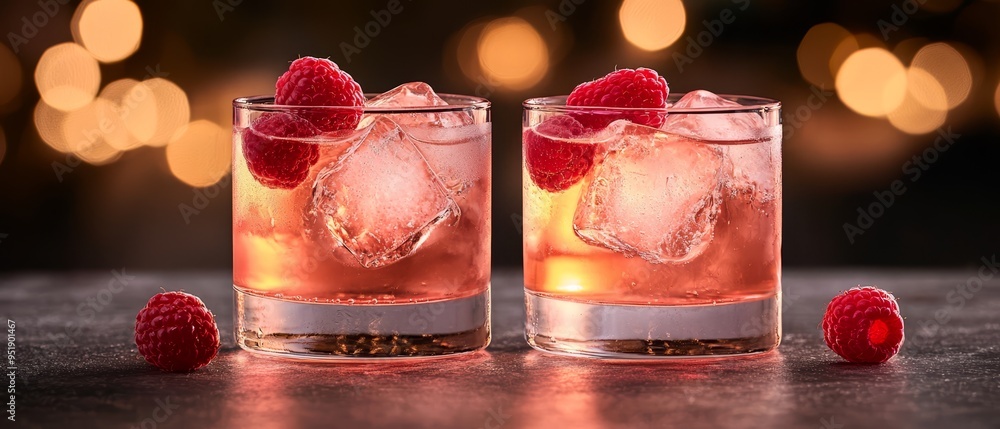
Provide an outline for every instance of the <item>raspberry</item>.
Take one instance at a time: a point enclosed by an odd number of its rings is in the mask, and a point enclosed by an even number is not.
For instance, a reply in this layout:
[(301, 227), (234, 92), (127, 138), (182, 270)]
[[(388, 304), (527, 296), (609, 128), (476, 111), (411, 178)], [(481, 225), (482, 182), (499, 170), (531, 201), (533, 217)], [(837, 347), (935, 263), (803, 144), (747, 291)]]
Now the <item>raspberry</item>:
[(304, 142), (279, 138), (284, 137), (300, 138), (315, 136), (320, 132), (307, 121), (286, 113), (265, 113), (254, 121), (251, 127), (244, 129), (242, 133), (243, 152), (249, 170), (258, 181), (268, 187), (278, 189), (292, 189), (305, 180), (309, 173), (310, 167), (318, 161), (319, 150), (317, 145)]
[[(666, 107), (666, 102), (669, 91), (666, 81), (653, 70), (645, 68), (617, 70), (599, 79), (578, 85), (569, 95), (566, 102), (567, 106), (591, 106), (662, 109)], [(626, 119), (637, 124), (658, 128), (665, 121), (665, 112), (642, 112), (626, 113), (614, 111), (596, 111), (590, 113), (579, 113), (574, 115), (587, 129), (594, 130), (603, 128), (615, 120)]]
[(219, 333), (214, 317), (199, 298), (183, 292), (163, 292), (153, 296), (136, 316), (135, 341), (139, 351), (149, 363), (165, 371), (178, 372), (192, 371), (205, 366), (216, 356), (220, 347)]
[[(292, 62), (288, 70), (276, 81), (275, 104), (282, 105), (311, 106), (334, 106), (363, 107), (366, 101), (362, 89), (349, 74), (339, 69), (337, 65), (330, 60), (311, 57), (302, 57)], [(308, 120), (322, 132), (327, 132), (355, 128), (360, 121), (361, 109), (305, 109), (296, 113)]]
[(860, 286), (851, 289), (835, 297), (828, 306), (823, 321), (824, 337), (827, 345), (838, 354), (850, 362), (875, 363), (885, 362), (897, 353), (904, 339), (903, 321), (897, 304), (893, 295), (873, 286)]
[(527, 129), (524, 134), (524, 151), (525, 163), (530, 177), (537, 186), (551, 192), (558, 192), (568, 188), (580, 180), (592, 167), (597, 146), (590, 144), (566, 142), (550, 138), (572, 138), (582, 136), (585, 131), (583, 125), (571, 116), (562, 115), (546, 119), (534, 129)]

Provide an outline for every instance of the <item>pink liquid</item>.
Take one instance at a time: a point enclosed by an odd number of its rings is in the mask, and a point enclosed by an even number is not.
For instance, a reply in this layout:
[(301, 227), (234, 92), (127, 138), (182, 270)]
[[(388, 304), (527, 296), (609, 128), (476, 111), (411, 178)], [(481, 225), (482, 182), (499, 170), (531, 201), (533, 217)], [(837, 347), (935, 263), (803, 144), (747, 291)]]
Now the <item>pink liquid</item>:
[[(450, 195), (461, 211), (457, 223), (435, 225), (424, 242), (410, 254), (390, 264), (375, 268), (366, 268), (346, 249), (335, 240), (313, 208), (314, 182), (321, 171), (346, 153), (364, 134), (360, 132), (350, 138), (313, 142), (320, 146), (320, 159), (312, 168), (308, 178), (295, 189), (270, 189), (258, 182), (248, 170), (243, 153), (240, 128), (234, 134), (233, 224), (234, 244), (234, 285), (243, 292), (295, 301), (349, 304), (385, 304), (423, 302), (459, 298), (479, 294), (488, 289), (490, 262), (490, 132), (488, 123), (477, 128), (477, 133), (465, 133), (463, 138), (451, 141), (417, 142), (416, 146), (433, 169), (437, 170)], [(447, 176), (453, 166), (462, 170), (454, 177)]]
[(738, 302), (773, 297), (779, 289), (781, 221), (780, 138), (773, 138), (765, 141), (749, 143), (700, 143), (720, 148), (741, 146), (737, 149), (764, 151), (769, 160), (766, 164), (753, 166), (752, 172), (775, 188), (765, 196), (756, 190), (723, 185), (719, 212), (708, 244), (700, 254), (684, 262), (654, 263), (640, 257), (584, 242), (574, 230), (574, 216), (588, 184), (587, 178), (560, 192), (548, 192), (533, 183), (525, 166), (524, 172), (525, 289), (539, 294), (577, 301), (616, 304), (651, 305), (697, 305)]

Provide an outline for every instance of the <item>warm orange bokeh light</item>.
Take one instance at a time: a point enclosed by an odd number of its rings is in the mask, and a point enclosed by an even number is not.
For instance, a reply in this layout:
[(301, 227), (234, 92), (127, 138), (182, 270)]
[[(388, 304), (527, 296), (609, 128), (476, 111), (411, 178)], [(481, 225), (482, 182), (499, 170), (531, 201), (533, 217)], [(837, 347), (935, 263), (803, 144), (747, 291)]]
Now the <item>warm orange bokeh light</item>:
[(77, 42), (84, 46), (95, 58), (104, 63), (111, 63), (123, 60), (132, 54), (138, 49), (141, 39), (143, 28), (143, 21), (141, 13), (137, 5), (129, 0), (102, 0), (81, 4), (82, 12), (75, 14), (72, 24), (74, 36), (78, 36)]
[(951, 12), (963, 3), (963, 0), (924, 0), (920, 2), (920, 8), (929, 11), (937, 13), (942, 13)]
[(945, 43), (935, 43), (922, 47), (914, 56), (911, 67), (925, 70), (939, 82), (944, 89), (947, 99), (947, 108), (954, 108), (966, 100), (971, 90), (972, 84), (972, 76), (969, 64), (959, 51)]
[(23, 81), (23, 75), (19, 59), (6, 45), (0, 45), (0, 107), (1, 107), (12, 101), (20, 92)]
[(797, 60), (801, 74), (810, 83), (827, 88), (833, 87), (836, 70), (849, 55), (858, 49), (857, 43), (852, 34), (841, 26), (833, 23), (821, 23), (810, 28), (800, 43), (797, 52)]
[(858, 45), (859, 49), (874, 48), (878, 48), (887, 49), (886, 45), (882, 38), (869, 33), (861, 33), (853, 35)]
[(96, 165), (100, 165), (112, 162), (118, 158), (121, 152), (108, 144), (104, 136), (112, 131), (111, 124), (102, 119), (102, 112), (107, 111), (106, 100), (98, 99), (84, 107), (71, 112), (66, 116), (62, 129), (65, 139), (73, 153), (86, 162)]
[(478, 55), (481, 68), (491, 79), (510, 89), (521, 90), (532, 87), (543, 78), (549, 67), (547, 45), (537, 30), (526, 21), (520, 18), (511, 17), (499, 19), (488, 24), (483, 30), (478, 41)]
[(139, 82), (133, 79), (120, 79), (106, 85), (98, 95), (98, 99), (106, 102), (100, 104), (102, 118), (110, 123), (111, 132), (105, 135), (106, 142), (111, 146), (119, 150), (129, 150), (140, 146), (143, 144), (129, 132), (125, 120), (139, 101), (126, 98)]
[(34, 109), (33, 119), (36, 129), (41, 139), (48, 145), (59, 152), (66, 153), (72, 152), (63, 132), (63, 126), (67, 113), (54, 108), (50, 106), (43, 101), (39, 101)]
[(188, 185), (199, 187), (209, 186), (219, 181), (230, 170), (231, 152), (231, 134), (226, 130), (212, 122), (205, 120), (197, 120), (179, 129), (166, 147), (166, 154), (169, 167), (174, 176)]
[(35, 82), (42, 99), (51, 106), (64, 111), (69, 111), (81, 108), (91, 102), (97, 94), (100, 84), (101, 75), (98, 63), (83, 47), (74, 43), (63, 43), (51, 47), (43, 53), (35, 69)]
[(906, 69), (901, 62), (885, 49), (877, 48), (866, 48), (853, 53), (843, 64), (836, 77), (836, 89), (841, 100), (854, 111), (867, 116), (884, 116), (898, 107), (906, 95)]
[(6, 137), (4, 132), (2, 128), (0, 128), (0, 164), (2, 164), (6, 151)]
[(680, 38), (684, 31), (686, 23), (686, 12), (682, 2), (678, 0), (624, 0), (619, 11), (619, 21), (623, 34), (628, 41), (639, 48), (648, 51), (658, 51), (666, 48)]
[(994, 102), (998, 115), (1000, 115), (1000, 84), (998, 84), (994, 97)]
[(125, 98), (129, 103), (128, 115), (123, 116), (126, 127), (135, 139), (149, 146), (163, 146), (167, 144), (175, 132), (190, 120), (190, 107), (186, 93), (174, 83), (162, 78), (154, 78), (136, 84), (126, 93)]
[(902, 104), (887, 115), (891, 124), (898, 129), (909, 134), (923, 134), (933, 131), (944, 124), (948, 109), (945, 91), (935, 77), (920, 68), (910, 68), (907, 72), (907, 92)]
[(909, 64), (913, 59), (917, 52), (929, 42), (925, 37), (915, 37), (906, 39), (900, 42), (892, 49), (892, 53), (902, 62), (905, 64)]

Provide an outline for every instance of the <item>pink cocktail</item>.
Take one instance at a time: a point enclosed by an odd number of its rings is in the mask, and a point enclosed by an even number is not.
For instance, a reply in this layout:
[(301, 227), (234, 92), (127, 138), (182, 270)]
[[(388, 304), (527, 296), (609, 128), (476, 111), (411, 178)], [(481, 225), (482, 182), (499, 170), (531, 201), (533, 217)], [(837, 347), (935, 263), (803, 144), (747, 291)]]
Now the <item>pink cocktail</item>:
[[(776, 348), (780, 338), (781, 151), (780, 106), (776, 101), (750, 97), (720, 97), (703, 90), (672, 97), (666, 110), (567, 106), (564, 97), (532, 99), (525, 103), (524, 134), (524, 253), (527, 314), (526, 334), (530, 345), (546, 351), (605, 357), (686, 356), (752, 353)], [(575, 119), (607, 115), (610, 124), (595, 132), (573, 137)], [(663, 115), (662, 125), (655, 128), (618, 118), (640, 115)]]
[[(261, 117), (268, 115), (303, 117), (340, 107), (273, 106), (273, 99), (262, 97), (237, 99), (235, 103), (233, 190), (234, 276), (237, 342), (245, 349), (308, 358), (357, 358), (443, 355), (485, 348), (489, 340), (491, 133), (488, 101), (478, 98), (434, 93), (428, 85), (414, 82), (377, 96), (369, 96), (357, 128), (306, 137), (271, 136)], [(311, 164), (294, 187), (259, 181), (248, 162), (246, 140), (270, 138), (291, 146)], [(277, 150), (256, 156), (285, 156)]]

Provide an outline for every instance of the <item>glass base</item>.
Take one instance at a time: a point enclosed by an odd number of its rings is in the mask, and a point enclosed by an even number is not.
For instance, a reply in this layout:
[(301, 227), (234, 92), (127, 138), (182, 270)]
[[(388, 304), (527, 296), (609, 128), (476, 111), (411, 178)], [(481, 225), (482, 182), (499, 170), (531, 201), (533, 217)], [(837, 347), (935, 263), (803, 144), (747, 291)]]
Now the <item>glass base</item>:
[(738, 356), (769, 351), (778, 346), (781, 334), (780, 309), (780, 294), (757, 300), (711, 305), (674, 306), (624, 305), (578, 302), (537, 294), (526, 290), (526, 306), (527, 312), (526, 337), (530, 346), (542, 351), (576, 356), (624, 359), (702, 358), (717, 356)]
[(490, 340), (490, 325), (489, 320), (490, 302), (489, 289), (477, 295), (458, 299), (408, 304), (366, 305), (326, 304), (295, 301), (259, 296), (234, 288), (236, 342), (245, 350), (280, 357), (309, 360), (381, 360), (397, 358), (431, 357), (471, 352), (487, 347)]

